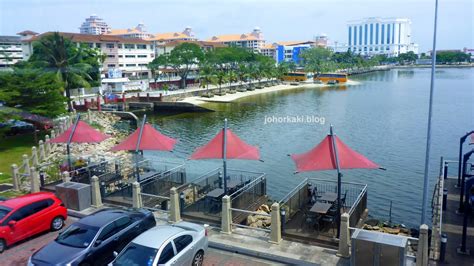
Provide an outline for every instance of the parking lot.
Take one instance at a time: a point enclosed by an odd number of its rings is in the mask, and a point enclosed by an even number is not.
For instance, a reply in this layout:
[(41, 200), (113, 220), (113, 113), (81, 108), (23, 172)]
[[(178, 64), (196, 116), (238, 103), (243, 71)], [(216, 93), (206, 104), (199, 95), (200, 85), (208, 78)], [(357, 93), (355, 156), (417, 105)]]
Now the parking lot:
[[(36, 251), (48, 243), (54, 240), (58, 233), (56, 232), (51, 232), (42, 234), (12, 246), (0, 255), (0, 266), (26, 265), (28, 258)], [(257, 265), (255, 266), (274, 265), (271, 262), (224, 251), (212, 249), (209, 249), (205, 257), (204, 265)], [(75, 218), (67, 218), (66, 226), (78, 220)]]

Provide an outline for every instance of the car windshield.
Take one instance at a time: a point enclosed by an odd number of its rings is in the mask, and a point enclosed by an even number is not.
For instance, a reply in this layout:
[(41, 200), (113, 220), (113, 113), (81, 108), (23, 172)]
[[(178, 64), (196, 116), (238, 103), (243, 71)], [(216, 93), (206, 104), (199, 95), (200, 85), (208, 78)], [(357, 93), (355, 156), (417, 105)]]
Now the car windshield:
[(12, 209), (4, 206), (0, 206), (0, 220), (1, 220), (6, 216), (7, 216)]
[(139, 266), (140, 265), (152, 265), (158, 251), (158, 249), (143, 246), (135, 243), (131, 243), (116, 259), (113, 265), (124, 265), (122, 266), (129, 265), (133, 266), (135, 265)]
[(56, 238), (55, 242), (65, 245), (74, 247), (83, 248), (88, 247), (93, 240), (97, 233), (99, 229), (98, 227), (94, 227), (86, 225), (79, 223), (75, 223), (70, 226)]

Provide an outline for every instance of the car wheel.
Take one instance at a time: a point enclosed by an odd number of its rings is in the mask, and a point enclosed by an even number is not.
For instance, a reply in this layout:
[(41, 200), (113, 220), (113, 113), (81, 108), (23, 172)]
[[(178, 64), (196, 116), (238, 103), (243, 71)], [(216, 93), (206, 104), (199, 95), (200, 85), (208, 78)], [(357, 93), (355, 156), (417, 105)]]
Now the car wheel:
[(203, 265), (204, 255), (203, 251), (200, 251), (194, 256), (192, 264), (194, 266), (201, 266)]
[(57, 231), (61, 229), (64, 225), (64, 219), (60, 216), (58, 216), (54, 218), (51, 223), (51, 230), (53, 231)]
[(0, 253), (2, 253), (6, 248), (6, 242), (2, 239), (0, 239)]

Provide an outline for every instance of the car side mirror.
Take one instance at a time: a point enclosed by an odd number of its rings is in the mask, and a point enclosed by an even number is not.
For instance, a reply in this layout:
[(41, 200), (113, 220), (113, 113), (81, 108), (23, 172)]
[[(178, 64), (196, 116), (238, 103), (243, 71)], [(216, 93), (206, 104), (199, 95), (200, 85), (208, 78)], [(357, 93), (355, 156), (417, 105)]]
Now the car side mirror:
[(96, 240), (94, 244), (94, 246), (97, 246), (101, 245), (102, 241), (103, 240)]
[(118, 256), (118, 253), (115, 251), (113, 251), (113, 256), (116, 257)]
[(13, 220), (12, 220), (8, 222), (8, 224), (10, 227), (14, 227), (15, 226), (17, 222)]

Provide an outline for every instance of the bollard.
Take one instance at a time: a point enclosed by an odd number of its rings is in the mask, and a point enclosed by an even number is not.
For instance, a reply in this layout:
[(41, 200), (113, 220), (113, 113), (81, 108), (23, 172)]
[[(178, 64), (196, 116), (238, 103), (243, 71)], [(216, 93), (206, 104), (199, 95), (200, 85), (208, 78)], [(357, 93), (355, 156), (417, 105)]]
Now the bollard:
[(172, 223), (176, 223), (180, 221), (181, 221), (181, 217), (180, 198), (176, 188), (174, 187), (173, 186), (170, 190), (170, 212), (169, 221)]
[(269, 242), (274, 244), (278, 244), (282, 241), (281, 232), (280, 208), (280, 204), (276, 202), (272, 204), (271, 209), (271, 227), (270, 240)]
[(442, 209), (444, 212), (447, 208), (447, 203), (448, 189), (444, 188), (443, 191), (443, 196)]
[(39, 174), (40, 186), (43, 187), (45, 186), (45, 173), (44, 171), (40, 171)]
[(439, 260), (440, 262), (444, 262), (445, 261), (445, 257), (447, 241), (447, 236), (444, 232), (441, 236), (440, 254)]
[(350, 217), (348, 213), (343, 213), (341, 216), (340, 233), (338, 249), (338, 251), (336, 255), (340, 257), (349, 258), (350, 256), (350, 247), (349, 249), (350, 243), (349, 218), (351, 218)]
[(181, 192), (179, 196), (179, 204), (180, 208), (180, 212), (181, 214), (184, 209), (185, 201), (185, 196), (184, 192)]
[(141, 196), (141, 190), (140, 185), (139, 183), (135, 181), (132, 185), (132, 197), (133, 207), (136, 208), (140, 208), (144, 205), (142, 205)]
[(13, 190), (18, 191), (19, 189), (20, 180), (18, 166), (16, 164), (12, 164), (11, 166), (12, 172), (12, 176)]
[(46, 158), (45, 146), (43, 141), (41, 140), (40, 139), (38, 144), (39, 150), (39, 161), (43, 162)]
[(22, 157), (23, 161), (23, 165), (22, 166), (24, 170), (26, 175), (31, 175), (30, 169), (29, 160), (28, 156), (25, 153)]
[(37, 167), (39, 165), (38, 158), (38, 154), (37, 149), (34, 145), (32, 148), (32, 157), (31, 162), (32, 160), (32, 165), (30, 166), (34, 167)]
[(285, 208), (281, 208), (280, 215), (281, 213), (281, 232), (283, 233), (285, 230), (286, 216), (286, 212)]
[(222, 199), (222, 212), (221, 229), (221, 233), (227, 234), (231, 234), (232, 233), (231, 220), (232, 222), (231, 207), (231, 203), (229, 195), (225, 195)]
[(40, 191), (39, 182), (38, 173), (34, 167), (31, 167), (30, 170), (30, 188), (31, 186), (30, 192), (33, 193), (38, 192)]
[(69, 172), (65, 171), (63, 173), (62, 171), (61, 177), (62, 175), (62, 179), (64, 183), (69, 182), (71, 181), (70, 177)]
[(100, 188), (99, 179), (98, 177), (94, 175), (91, 179), (91, 189), (92, 195), (91, 193), (92, 206), (98, 208), (102, 206), (101, 192)]
[(51, 137), (50, 138), (52, 139), (56, 137), (56, 133), (54, 129), (52, 129), (50, 133), (51, 133)]
[(416, 265), (419, 266), (423, 266), (428, 265), (428, 227), (425, 223), (420, 226), (418, 246), (416, 257)]
[(44, 140), (45, 146), (45, 156), (48, 157), (50, 155), (51, 151), (51, 146), (50, 139), (49, 135), (46, 135), (45, 138), (45, 142)]

